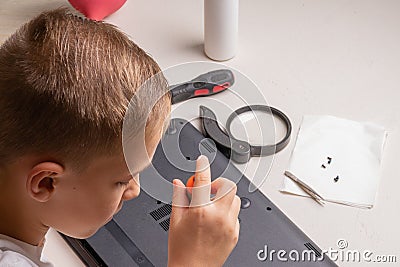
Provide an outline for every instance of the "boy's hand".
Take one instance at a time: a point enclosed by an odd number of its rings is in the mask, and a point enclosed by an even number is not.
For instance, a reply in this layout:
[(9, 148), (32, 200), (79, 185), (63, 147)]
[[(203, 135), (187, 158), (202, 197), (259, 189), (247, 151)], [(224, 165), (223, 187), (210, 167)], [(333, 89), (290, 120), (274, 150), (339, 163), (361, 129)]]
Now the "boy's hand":
[[(190, 202), (187, 197), (186, 187), (179, 179), (174, 180), (173, 206), (170, 220), (169, 239), (168, 266), (222, 266), (225, 261), (235, 246), (238, 240), (240, 224), (239, 226), (238, 216), (241, 202), (236, 193), (237, 188), (235, 183), (225, 178), (218, 178), (212, 184), (208, 159), (204, 156), (200, 156), (197, 161), (196, 168), (195, 180), (192, 192), (192, 198)], [(210, 193), (216, 194), (214, 200), (210, 200)]]

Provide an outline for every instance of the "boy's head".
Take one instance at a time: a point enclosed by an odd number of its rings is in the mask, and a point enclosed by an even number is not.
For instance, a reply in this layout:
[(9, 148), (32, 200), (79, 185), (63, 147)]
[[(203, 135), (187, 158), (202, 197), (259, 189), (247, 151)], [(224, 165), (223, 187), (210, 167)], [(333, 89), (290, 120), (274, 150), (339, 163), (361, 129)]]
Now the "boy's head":
[[(32, 209), (49, 210), (54, 216), (43, 212), (41, 222), (46, 226), (51, 226), (69, 235), (81, 237), (90, 235), (118, 209), (123, 201), (138, 195), (138, 185), (133, 182), (125, 164), (122, 151), (122, 127), (125, 114), (131, 98), (142, 84), (160, 71), (156, 62), (112, 25), (85, 19), (69, 14), (64, 8), (42, 14), (23, 26), (0, 47), (0, 186), (8, 192), (19, 185), (21, 190), (20, 205), (31, 203)], [(134, 118), (147, 117), (147, 107), (151, 106), (149, 115), (144, 125), (146, 146), (151, 156), (162, 134), (162, 129), (170, 110), (170, 98), (167, 92), (167, 83), (162, 75), (157, 75), (145, 92), (141, 92), (137, 108), (133, 106)], [(76, 215), (79, 211), (85, 218), (87, 225), (76, 224)], [(141, 157), (138, 161), (138, 172), (149, 163)], [(33, 214), (16, 209), (15, 212), (23, 212), (28, 217)]]

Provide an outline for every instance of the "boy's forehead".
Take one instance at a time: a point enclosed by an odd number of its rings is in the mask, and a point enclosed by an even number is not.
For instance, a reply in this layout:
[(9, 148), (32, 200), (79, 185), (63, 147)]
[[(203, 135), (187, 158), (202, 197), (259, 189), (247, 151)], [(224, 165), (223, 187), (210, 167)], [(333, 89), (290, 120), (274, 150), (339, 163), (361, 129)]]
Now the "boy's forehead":
[(148, 167), (151, 163), (151, 159), (148, 157), (143, 158), (138, 155), (134, 156), (135, 157), (130, 156), (127, 160), (126, 158), (126, 163), (129, 167), (126, 169), (129, 174), (130, 175), (134, 176), (138, 174)]
[(159, 141), (159, 138), (150, 138), (153, 140), (148, 140), (148, 138), (145, 142), (143, 138), (132, 138), (129, 142), (124, 142), (124, 160), (128, 167), (131, 174), (134, 175), (142, 171), (151, 164), (152, 158)]
[(93, 161), (91, 165), (91, 169), (95, 169), (99, 171), (103, 169), (112, 169), (119, 170), (119, 172), (127, 173), (128, 174), (129, 172), (123, 156), (119, 152), (118, 154), (105, 156), (98, 157)]
[(127, 135), (123, 136), (123, 152), (126, 163), (132, 175), (134, 175), (142, 171), (148, 167), (151, 163), (154, 154), (158, 144), (162, 136), (162, 127), (158, 127), (160, 128), (150, 133), (145, 131), (140, 131), (137, 135), (130, 137)]
[(135, 158), (131, 157), (131, 161), (129, 164), (129, 169), (124, 157), (122, 154), (103, 156), (97, 157), (90, 163), (88, 167), (81, 175), (88, 176), (92, 177), (104, 176), (104, 178), (122, 178), (136, 175), (147, 167), (151, 162), (150, 160)]

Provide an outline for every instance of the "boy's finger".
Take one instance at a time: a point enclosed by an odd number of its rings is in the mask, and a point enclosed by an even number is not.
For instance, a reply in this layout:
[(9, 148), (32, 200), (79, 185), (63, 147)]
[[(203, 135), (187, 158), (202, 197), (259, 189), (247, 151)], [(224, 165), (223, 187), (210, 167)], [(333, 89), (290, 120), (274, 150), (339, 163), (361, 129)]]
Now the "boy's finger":
[(196, 162), (196, 169), (195, 178), (192, 191), (192, 199), (190, 205), (192, 206), (196, 206), (208, 203), (210, 201), (211, 185), (211, 176), (209, 162), (207, 157), (203, 155), (200, 155)]
[(240, 228), (240, 224), (239, 219), (236, 219), (235, 231), (235, 235), (239, 238)]
[(186, 192), (186, 188), (182, 181), (178, 179), (174, 179), (173, 182), (173, 190), (172, 205), (171, 218), (171, 222), (174, 222), (180, 218), (185, 209), (189, 204), (189, 200), (188, 200)]
[(233, 218), (237, 219), (240, 211), (241, 203), (241, 199), (236, 195), (235, 195), (233, 200), (232, 205), (230, 210), (233, 217)]
[(213, 181), (212, 180), (211, 187), (211, 194), (215, 195), (221, 186), (223, 185), (224, 181), (225, 178), (220, 177), (218, 178)]
[(212, 186), (213, 190), (211, 191), (216, 191), (215, 198), (216, 201), (222, 204), (227, 205), (230, 207), (235, 196), (237, 191), (237, 187), (235, 183), (225, 178), (220, 178), (216, 180), (215, 180)]

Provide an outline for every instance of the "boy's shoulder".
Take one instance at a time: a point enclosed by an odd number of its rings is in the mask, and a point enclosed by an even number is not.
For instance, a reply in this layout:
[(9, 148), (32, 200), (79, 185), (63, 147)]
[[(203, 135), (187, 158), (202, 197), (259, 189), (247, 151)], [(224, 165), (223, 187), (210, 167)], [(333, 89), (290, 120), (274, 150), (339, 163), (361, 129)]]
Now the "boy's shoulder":
[(0, 234), (0, 266), (9, 267), (13, 266), (22, 267), (50, 267), (54, 265), (46, 262), (41, 262), (42, 247), (34, 246), (13, 238), (5, 235)]

